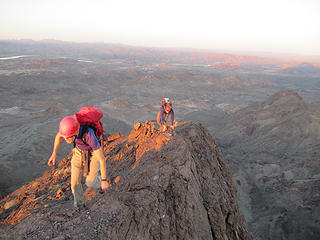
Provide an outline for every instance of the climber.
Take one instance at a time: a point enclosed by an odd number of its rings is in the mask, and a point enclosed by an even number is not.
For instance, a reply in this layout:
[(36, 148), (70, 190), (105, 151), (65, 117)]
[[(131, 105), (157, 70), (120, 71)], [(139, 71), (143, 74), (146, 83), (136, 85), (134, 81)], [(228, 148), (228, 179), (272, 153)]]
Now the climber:
[[(80, 124), (75, 115), (65, 117), (60, 121), (59, 130), (55, 137), (53, 151), (48, 161), (48, 165), (51, 166), (55, 165), (57, 152), (63, 138), (69, 144), (74, 142), (73, 154), (71, 162), (71, 188), (74, 199), (74, 206), (79, 209), (85, 207), (82, 183), (83, 177), (86, 177), (85, 180), (87, 186), (91, 188), (101, 188), (102, 191), (106, 191), (107, 188), (111, 186), (107, 181), (106, 174), (106, 161), (99, 141), (94, 129), (87, 125), (80, 125)], [(101, 176), (98, 173), (100, 168)]]
[(170, 98), (163, 98), (161, 101), (161, 106), (159, 112), (158, 110), (157, 119), (157, 123), (158, 123), (160, 127), (159, 129), (161, 132), (165, 132), (167, 129), (167, 125), (166, 121), (167, 121), (169, 115), (171, 114), (171, 125), (170, 127), (173, 131), (174, 129), (174, 113), (173, 109), (172, 104), (169, 99)]

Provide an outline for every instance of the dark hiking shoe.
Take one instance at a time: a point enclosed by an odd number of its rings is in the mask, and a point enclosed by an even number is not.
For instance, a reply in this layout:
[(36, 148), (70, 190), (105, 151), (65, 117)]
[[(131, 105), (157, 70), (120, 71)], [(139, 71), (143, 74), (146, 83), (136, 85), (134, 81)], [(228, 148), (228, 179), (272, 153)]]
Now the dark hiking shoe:
[(83, 211), (88, 209), (86, 205), (84, 203), (83, 205), (77, 206), (75, 206), (75, 209), (78, 211)]

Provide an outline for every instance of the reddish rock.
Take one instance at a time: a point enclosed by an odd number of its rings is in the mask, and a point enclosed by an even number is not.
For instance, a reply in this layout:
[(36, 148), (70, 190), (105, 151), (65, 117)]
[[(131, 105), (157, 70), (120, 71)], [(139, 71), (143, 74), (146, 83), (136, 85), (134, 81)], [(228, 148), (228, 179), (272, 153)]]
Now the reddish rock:
[[(171, 138), (155, 129), (152, 122), (146, 122), (131, 131), (130, 136), (122, 136), (105, 147), (106, 153), (109, 157), (107, 161), (107, 175), (116, 183), (103, 194), (99, 194), (97, 190), (85, 189), (85, 197), (88, 210), (76, 211), (72, 206), (72, 197), (70, 189), (70, 162), (66, 161), (57, 168), (46, 172), (44, 176), (24, 186), (0, 201), (0, 239), (44, 239), (48, 238), (53, 239), (62, 237), (76, 239), (200, 239), (233, 240), (241, 239), (252, 240), (243, 217), (239, 210), (236, 198), (237, 194), (228, 167), (224, 161), (219, 149), (210, 135), (200, 124), (186, 123), (180, 123)], [(17, 200), (16, 206), (5, 210), (5, 205), (8, 201)], [(62, 194), (63, 198), (56, 198)], [(5, 224), (11, 224), (10, 228)]]
[(108, 137), (107, 140), (110, 142), (115, 140), (121, 137), (121, 136), (119, 132), (113, 135)]

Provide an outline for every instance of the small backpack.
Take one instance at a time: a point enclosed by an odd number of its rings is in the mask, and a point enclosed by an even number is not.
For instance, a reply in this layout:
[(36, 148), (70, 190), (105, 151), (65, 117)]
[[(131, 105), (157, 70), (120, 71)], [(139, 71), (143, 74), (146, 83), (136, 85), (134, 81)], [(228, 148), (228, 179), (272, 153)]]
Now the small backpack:
[(172, 106), (172, 104), (170, 103), (166, 103), (168, 104), (165, 104), (164, 108), (164, 112), (168, 114), (171, 110)]
[(74, 116), (82, 126), (84, 126), (82, 133), (80, 137), (80, 138), (84, 139), (81, 137), (88, 131), (88, 127), (92, 128), (94, 130), (96, 137), (97, 135), (98, 141), (103, 135), (104, 131), (102, 122), (100, 121), (103, 116), (103, 112), (99, 108), (91, 106), (85, 106), (80, 109), (78, 113), (74, 114)]

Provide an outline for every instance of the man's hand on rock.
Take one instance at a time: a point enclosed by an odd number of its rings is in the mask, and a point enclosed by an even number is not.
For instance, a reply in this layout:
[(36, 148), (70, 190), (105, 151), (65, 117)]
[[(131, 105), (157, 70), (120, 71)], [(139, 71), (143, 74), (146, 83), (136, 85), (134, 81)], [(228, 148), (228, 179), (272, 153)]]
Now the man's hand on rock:
[(111, 188), (111, 184), (106, 181), (101, 181), (101, 187), (102, 191), (106, 191), (110, 186)]
[(49, 159), (48, 161), (48, 165), (50, 166), (54, 166), (56, 161), (56, 154), (52, 153), (52, 154)]

